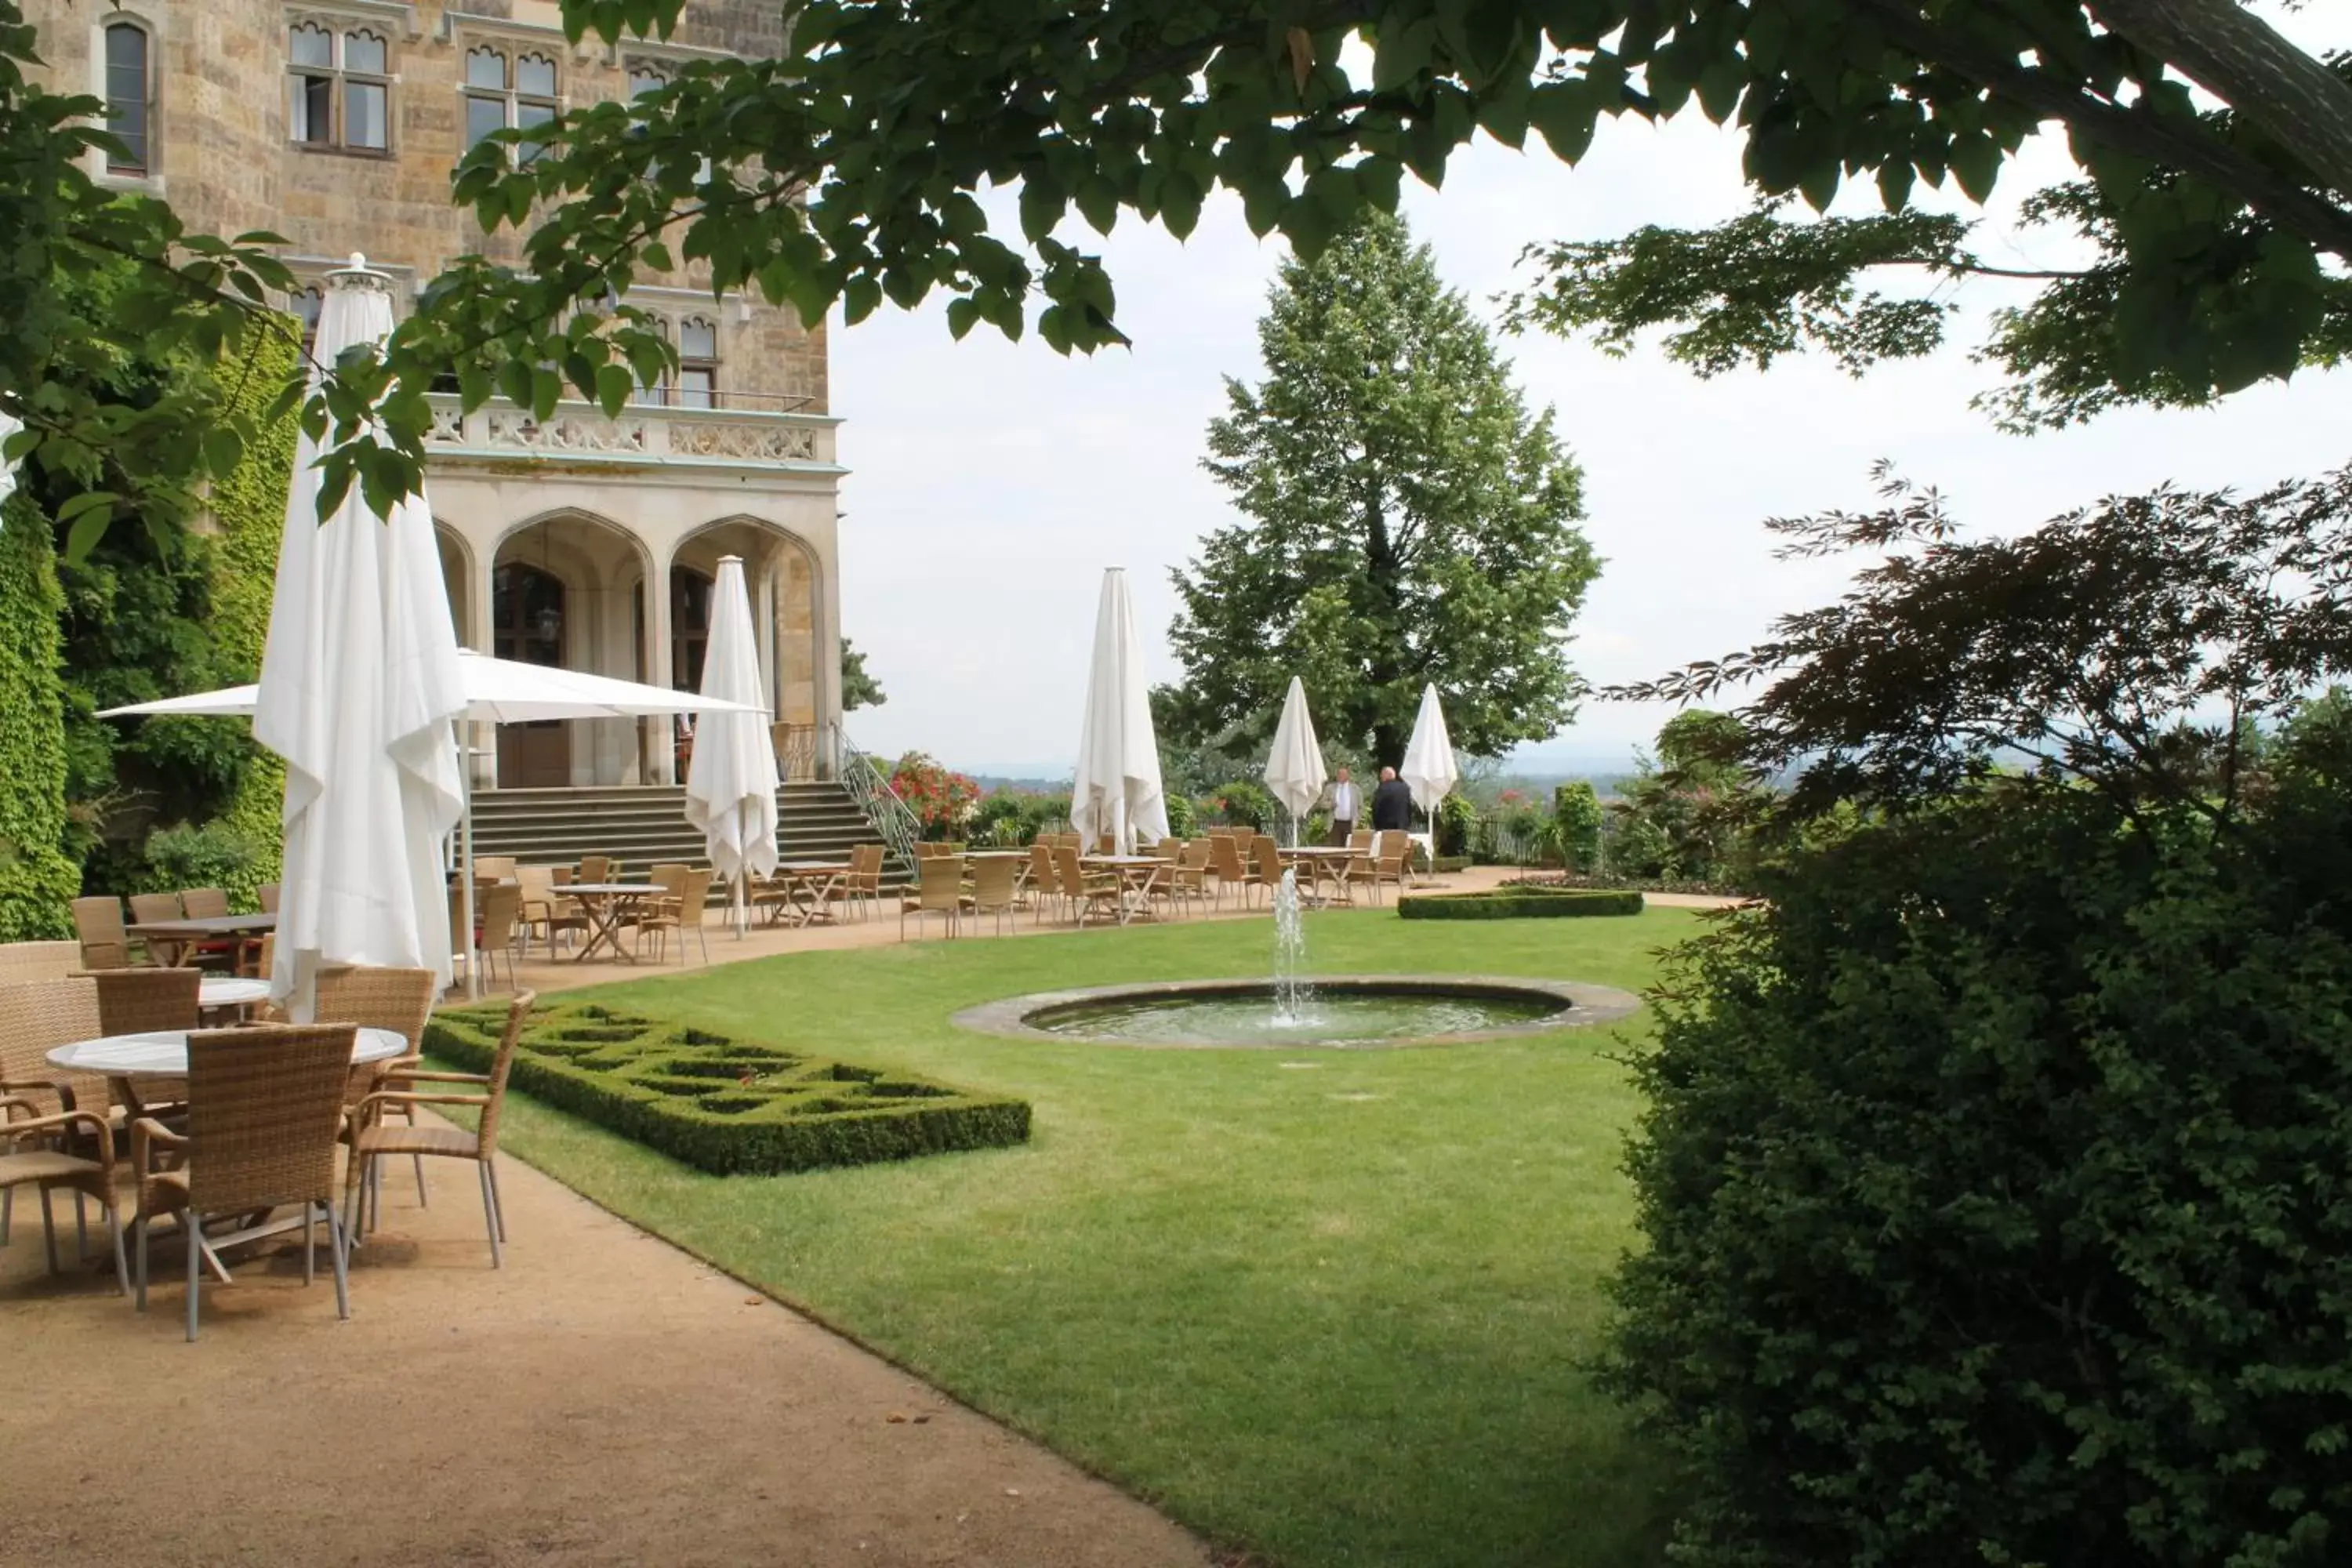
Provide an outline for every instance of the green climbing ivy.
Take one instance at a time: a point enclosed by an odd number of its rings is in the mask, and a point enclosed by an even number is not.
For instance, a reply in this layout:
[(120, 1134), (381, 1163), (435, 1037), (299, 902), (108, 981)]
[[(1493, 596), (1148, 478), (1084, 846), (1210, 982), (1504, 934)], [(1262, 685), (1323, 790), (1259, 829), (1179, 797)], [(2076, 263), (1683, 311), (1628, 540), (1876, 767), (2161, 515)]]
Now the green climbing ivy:
[[(257, 678), (266, 640), (299, 422), (290, 412), (271, 421), (266, 406), (291, 367), (297, 351), (292, 342), (275, 334), (257, 334), (248, 339), (245, 361), (223, 373), (224, 402), (256, 419), (256, 437), (231, 474), (214, 486), (209, 503), (219, 531), (213, 591), (218, 651), (238, 681)], [(256, 745), (222, 820), (229, 830), (256, 846), (256, 855), (227, 889), (234, 904), (248, 909), (259, 884), (276, 879), (280, 873), (284, 763), (276, 754)]]
[(22, 490), (0, 504), (0, 690), (8, 693), (0, 707), (0, 941), (21, 941), (70, 936), (70, 902), (79, 890), (79, 870), (62, 849), (66, 830), (66, 762), (59, 668), (59, 619), (62, 605), (48, 520)]

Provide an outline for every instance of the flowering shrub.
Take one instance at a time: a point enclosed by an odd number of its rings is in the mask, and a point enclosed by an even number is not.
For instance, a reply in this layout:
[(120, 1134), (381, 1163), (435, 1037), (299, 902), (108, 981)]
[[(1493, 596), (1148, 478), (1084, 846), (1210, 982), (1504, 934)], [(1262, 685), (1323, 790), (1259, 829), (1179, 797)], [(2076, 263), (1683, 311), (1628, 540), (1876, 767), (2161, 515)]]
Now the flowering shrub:
[(949, 770), (923, 752), (910, 752), (898, 758), (889, 780), (891, 788), (919, 820), (927, 839), (943, 839), (971, 822), (981, 795), (977, 784), (967, 775)]

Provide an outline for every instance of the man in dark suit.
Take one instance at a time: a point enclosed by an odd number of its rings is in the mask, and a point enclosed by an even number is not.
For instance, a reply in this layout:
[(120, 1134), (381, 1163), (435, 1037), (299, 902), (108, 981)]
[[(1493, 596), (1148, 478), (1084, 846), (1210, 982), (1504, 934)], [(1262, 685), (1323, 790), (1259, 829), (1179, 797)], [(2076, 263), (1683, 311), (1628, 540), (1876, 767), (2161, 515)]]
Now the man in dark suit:
[(1382, 767), (1371, 802), (1371, 826), (1377, 831), (1409, 831), (1412, 799), (1410, 789), (1398, 776), (1394, 767)]

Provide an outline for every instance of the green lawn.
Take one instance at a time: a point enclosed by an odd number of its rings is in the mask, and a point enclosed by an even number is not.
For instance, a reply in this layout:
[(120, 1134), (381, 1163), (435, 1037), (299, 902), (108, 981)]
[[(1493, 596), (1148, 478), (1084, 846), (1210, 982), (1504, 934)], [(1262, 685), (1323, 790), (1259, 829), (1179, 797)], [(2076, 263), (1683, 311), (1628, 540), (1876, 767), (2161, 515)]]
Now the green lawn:
[[(1616, 1165), (1634, 1098), (1610, 1055), (1627, 1025), (1475, 1046), (1357, 1052), (1160, 1051), (992, 1038), (949, 1026), (958, 1008), (1011, 994), (1128, 980), (1264, 973), (1271, 938), (1266, 922), (1251, 921), (794, 955), (604, 988), (599, 996), (741, 1036), (1029, 1098), (1036, 1124), (1029, 1147), (776, 1178), (705, 1176), (535, 1104), (515, 1105), (507, 1146), (570, 1185), (824, 1320), (1218, 1540), (1275, 1564), (1607, 1568), (1657, 1561), (1655, 1469), (1580, 1373), (1602, 1310), (1596, 1284), (1631, 1237), (1629, 1193)], [(1658, 948), (1692, 930), (1691, 915), (1656, 910), (1640, 918), (1410, 925), (1381, 910), (1312, 915), (1308, 937), (1317, 971), (1526, 973), (1640, 988)]]

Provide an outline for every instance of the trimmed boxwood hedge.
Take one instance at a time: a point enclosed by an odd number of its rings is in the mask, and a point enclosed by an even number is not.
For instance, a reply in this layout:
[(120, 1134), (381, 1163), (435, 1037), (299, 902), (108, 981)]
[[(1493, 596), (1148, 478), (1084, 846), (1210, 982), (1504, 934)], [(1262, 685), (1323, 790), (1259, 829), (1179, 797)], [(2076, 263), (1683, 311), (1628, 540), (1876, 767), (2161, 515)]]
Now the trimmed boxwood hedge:
[(1643, 895), (1638, 890), (1510, 887), (1470, 892), (1411, 896), (1399, 900), (1399, 915), (1407, 919), (1474, 920), (1637, 915), (1644, 910)]
[[(539, 1011), (525, 1030), (509, 1081), (520, 1091), (713, 1173), (769, 1173), (894, 1160), (942, 1152), (1019, 1144), (1028, 1138), (1032, 1108), (1019, 1100), (972, 1094), (911, 1077), (815, 1058), (584, 1004), (555, 1004)], [(436, 1013), (425, 1031), (425, 1049), (470, 1070), (488, 1070), (505, 1016), (504, 1008), (465, 1008)]]

